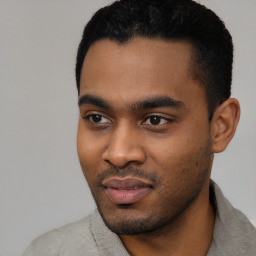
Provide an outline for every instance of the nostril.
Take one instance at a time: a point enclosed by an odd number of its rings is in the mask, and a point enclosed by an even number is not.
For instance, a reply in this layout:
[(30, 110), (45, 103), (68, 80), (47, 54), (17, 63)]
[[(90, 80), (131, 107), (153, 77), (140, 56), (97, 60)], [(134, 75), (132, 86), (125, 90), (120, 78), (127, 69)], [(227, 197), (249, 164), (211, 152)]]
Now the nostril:
[(127, 166), (135, 163), (136, 164), (140, 164), (144, 163), (146, 159), (146, 155), (144, 152), (144, 151), (137, 147), (138, 148), (134, 147), (130, 149), (122, 152), (109, 149), (105, 152), (103, 154), (103, 160), (112, 165), (119, 168), (123, 168)]

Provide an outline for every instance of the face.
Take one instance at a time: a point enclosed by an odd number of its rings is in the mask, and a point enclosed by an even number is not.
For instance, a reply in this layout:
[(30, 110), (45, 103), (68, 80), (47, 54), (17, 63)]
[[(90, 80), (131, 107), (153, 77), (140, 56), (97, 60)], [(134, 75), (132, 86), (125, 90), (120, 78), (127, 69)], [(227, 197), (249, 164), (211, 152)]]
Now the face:
[(210, 125), (208, 119), (207, 103), (204, 89), (190, 74), (190, 45), (182, 42), (168, 42), (158, 39), (146, 39), (138, 38), (121, 45), (109, 40), (98, 41), (91, 46), (85, 58), (81, 74), (80, 95), (79, 103), (80, 113), (77, 141), (78, 153), (83, 172), (89, 185), (98, 208), (107, 226), (114, 232), (118, 234), (138, 234), (157, 230), (172, 224), (190, 208), (197, 200), (206, 199), (206, 184), (208, 184), (212, 160), (210, 133)]

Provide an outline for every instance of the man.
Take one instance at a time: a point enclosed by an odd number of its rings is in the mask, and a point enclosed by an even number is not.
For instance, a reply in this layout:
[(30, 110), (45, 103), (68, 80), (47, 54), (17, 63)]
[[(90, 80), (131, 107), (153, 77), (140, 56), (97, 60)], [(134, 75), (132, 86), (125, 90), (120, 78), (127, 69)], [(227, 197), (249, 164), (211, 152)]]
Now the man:
[(233, 48), (231, 36), (220, 19), (210, 10), (190, 0), (121, 0), (98, 11), (87, 24), (78, 50), (76, 72), (80, 114), (77, 139), (78, 153), (82, 169), (97, 205), (97, 211), (92, 215), (82, 220), (50, 232), (36, 239), (23, 255), (199, 255), (256, 255), (256, 230), (242, 213), (231, 206), (218, 187), (210, 178), (211, 170), (214, 154), (224, 151), (234, 135), (239, 119), (240, 110), (238, 100), (230, 98), (232, 72)]

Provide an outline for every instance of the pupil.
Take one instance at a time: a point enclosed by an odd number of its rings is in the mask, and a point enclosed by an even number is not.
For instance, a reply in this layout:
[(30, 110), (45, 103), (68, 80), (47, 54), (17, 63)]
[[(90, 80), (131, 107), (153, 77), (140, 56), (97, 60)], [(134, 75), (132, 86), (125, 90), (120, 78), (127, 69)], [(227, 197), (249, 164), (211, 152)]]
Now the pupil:
[(156, 116), (152, 116), (151, 118), (150, 116), (150, 120), (151, 124), (156, 125), (160, 124), (161, 120), (161, 117)]
[(99, 115), (93, 115), (92, 118), (93, 122), (97, 122), (96, 123), (101, 121), (102, 117)]

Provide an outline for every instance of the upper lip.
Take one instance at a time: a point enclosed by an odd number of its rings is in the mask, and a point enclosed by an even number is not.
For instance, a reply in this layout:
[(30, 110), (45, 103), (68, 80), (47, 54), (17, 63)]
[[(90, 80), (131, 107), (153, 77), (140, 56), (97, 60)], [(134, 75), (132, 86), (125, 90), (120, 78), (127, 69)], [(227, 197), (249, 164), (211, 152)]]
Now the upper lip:
[(129, 177), (123, 178), (117, 177), (114, 177), (106, 179), (103, 183), (102, 183), (104, 187), (118, 189), (124, 189), (135, 188), (152, 187), (152, 185), (144, 180), (140, 179), (141, 178)]

